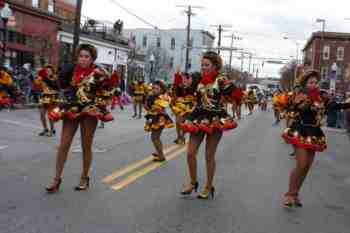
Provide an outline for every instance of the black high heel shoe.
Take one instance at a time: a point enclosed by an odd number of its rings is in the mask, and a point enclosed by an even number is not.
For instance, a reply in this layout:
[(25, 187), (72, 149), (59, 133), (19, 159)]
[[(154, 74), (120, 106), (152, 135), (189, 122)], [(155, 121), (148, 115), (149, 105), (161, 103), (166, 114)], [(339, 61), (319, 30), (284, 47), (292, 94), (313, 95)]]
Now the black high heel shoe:
[(44, 129), (43, 131), (38, 134), (38, 136), (47, 136), (49, 132), (49, 130), (48, 129)]
[(213, 187), (212, 186), (210, 190), (206, 188), (207, 189), (205, 189), (199, 194), (198, 194), (197, 198), (200, 199), (209, 199), (210, 196), (212, 200), (213, 198), (214, 200), (215, 188)]
[(48, 185), (45, 189), (47, 193), (52, 194), (58, 192), (61, 184), (62, 183), (62, 179), (60, 177), (59, 179), (55, 178), (53, 183), (49, 186)]
[(190, 195), (193, 191), (197, 192), (198, 191), (199, 183), (197, 182), (193, 183), (191, 183), (190, 186), (186, 187), (185, 189), (181, 191), (181, 195)]
[(77, 191), (83, 191), (88, 189), (89, 188), (90, 178), (88, 177), (82, 177), (79, 185), (74, 188), (76, 192)]

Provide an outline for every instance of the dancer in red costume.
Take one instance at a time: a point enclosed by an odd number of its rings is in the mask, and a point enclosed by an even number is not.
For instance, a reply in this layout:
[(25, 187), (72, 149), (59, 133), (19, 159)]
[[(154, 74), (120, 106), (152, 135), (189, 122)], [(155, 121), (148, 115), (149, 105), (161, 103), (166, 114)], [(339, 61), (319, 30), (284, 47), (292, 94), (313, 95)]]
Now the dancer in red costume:
[(285, 195), (284, 206), (289, 207), (301, 207), (302, 204), (299, 198), (299, 192), (312, 165), (316, 152), (320, 152), (325, 150), (327, 146), (326, 142), (326, 138), (321, 128), (321, 121), (323, 117), (325, 108), (324, 103), (321, 98), (318, 84), (320, 77), (319, 73), (316, 71), (308, 71), (299, 79), (300, 86), (304, 89), (293, 98), (294, 110), (296, 115), (290, 127), (285, 130), (282, 136), (286, 142), (293, 145), (295, 150), (296, 166), (291, 172), (288, 191)]
[(219, 72), (222, 67), (222, 59), (217, 53), (209, 51), (204, 54), (202, 60), (202, 78), (195, 92), (196, 100), (196, 105), (193, 112), (189, 114), (182, 126), (183, 130), (190, 133), (190, 137), (187, 158), (190, 176), (190, 184), (185, 186), (181, 193), (183, 195), (188, 195), (198, 188), (197, 175), (197, 163), (196, 158), (199, 147), (206, 136), (206, 152), (205, 152), (207, 167), (207, 182), (202, 192), (197, 197), (201, 199), (207, 199), (214, 196), (214, 191), (213, 180), (215, 173), (216, 165), (215, 156), (218, 145), (224, 131), (234, 129), (237, 125), (233, 118), (228, 115), (225, 106), (225, 101), (223, 97), (227, 96), (231, 96), (236, 88), (235, 85)]
[(50, 129), (49, 131), (46, 118), (47, 113), (51, 110), (59, 105), (62, 101), (59, 97), (59, 92), (58, 77), (52, 65), (47, 65), (38, 71), (37, 77), (34, 81), (34, 85), (40, 89), (41, 93), (40, 102), (39, 100), (40, 108), (40, 116), (43, 128), (43, 131), (39, 133), (39, 136), (54, 136), (56, 133), (54, 126), (54, 122), (49, 119)]
[(76, 191), (85, 190), (89, 188), (89, 175), (92, 158), (92, 147), (95, 131), (97, 126), (98, 120), (105, 121), (109, 121), (114, 120), (112, 116), (107, 110), (107, 106), (110, 102), (112, 94), (112, 90), (115, 85), (114, 81), (106, 71), (97, 67), (94, 63), (97, 57), (97, 51), (94, 46), (87, 44), (81, 44), (78, 50), (78, 64), (62, 72), (59, 79), (61, 87), (64, 91), (65, 96), (64, 103), (58, 108), (49, 113), (50, 120), (63, 120), (63, 124), (60, 144), (58, 148), (56, 159), (56, 171), (55, 176), (50, 185), (45, 188), (48, 193), (54, 193), (58, 191), (62, 180), (61, 178), (69, 150), (74, 136), (80, 125), (81, 137), (81, 142), (83, 154), (83, 167), (79, 184), (75, 188)]

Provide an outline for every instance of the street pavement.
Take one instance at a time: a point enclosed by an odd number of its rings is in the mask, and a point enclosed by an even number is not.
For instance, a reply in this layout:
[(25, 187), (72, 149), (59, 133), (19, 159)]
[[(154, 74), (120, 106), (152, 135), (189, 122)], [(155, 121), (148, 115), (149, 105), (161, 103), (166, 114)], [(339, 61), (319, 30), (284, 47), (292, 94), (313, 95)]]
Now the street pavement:
[[(217, 152), (217, 174), (214, 181), (217, 192), (214, 200), (197, 200), (194, 195), (184, 198), (179, 195), (182, 185), (189, 182), (186, 161), (186, 147), (175, 146), (172, 142), (175, 138), (175, 129), (165, 130), (162, 138), (166, 147), (168, 161), (162, 164), (152, 163), (150, 155), (153, 151), (149, 136), (143, 132), (143, 120), (131, 119), (131, 107), (125, 111), (115, 110), (115, 122), (105, 124), (105, 128), (97, 130), (94, 146), (94, 159), (91, 175), (91, 188), (85, 192), (74, 192), (73, 187), (78, 184), (81, 170), (81, 159), (79, 133), (75, 139), (65, 169), (60, 192), (54, 195), (45, 194), (44, 187), (51, 180), (54, 171), (55, 153), (59, 137), (51, 138), (35, 136), (41, 131), (38, 109), (0, 111), (0, 233), (183, 233), (350, 233), (350, 173), (349, 140), (345, 133), (339, 130), (325, 129), (330, 144), (327, 151), (318, 155), (301, 193), (301, 197), (304, 202), (304, 208), (286, 210), (281, 205), (282, 197), (287, 189), (289, 172), (295, 161), (288, 155), (291, 151), (291, 147), (283, 142), (280, 136), (283, 130), (283, 125), (273, 127), (273, 112), (256, 112), (251, 116), (245, 115), (238, 128), (225, 134)], [(205, 182), (205, 164), (202, 145), (198, 155), (199, 182), (202, 189)]]

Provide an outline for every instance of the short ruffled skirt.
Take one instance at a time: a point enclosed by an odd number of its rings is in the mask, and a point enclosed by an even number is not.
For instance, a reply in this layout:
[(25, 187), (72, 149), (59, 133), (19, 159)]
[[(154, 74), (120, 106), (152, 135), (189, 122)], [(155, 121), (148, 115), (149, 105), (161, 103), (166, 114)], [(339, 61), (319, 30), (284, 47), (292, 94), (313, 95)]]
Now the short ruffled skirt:
[(172, 120), (168, 114), (166, 113), (147, 113), (145, 116), (146, 121), (144, 126), (144, 130), (147, 132), (152, 132), (152, 131), (161, 129), (166, 128), (173, 128), (174, 126), (174, 124)]
[(39, 102), (40, 107), (48, 109), (57, 106), (63, 102), (62, 99), (59, 98), (59, 94), (44, 94), (40, 97)]
[(63, 103), (56, 107), (51, 110), (48, 115), (49, 119), (53, 121), (57, 121), (66, 119), (69, 120), (79, 120), (81, 117), (86, 116), (93, 117), (104, 122), (108, 122), (114, 120), (113, 115), (108, 111), (107, 106), (111, 104), (111, 98), (108, 96), (98, 96), (94, 98), (94, 100), (87, 103), (82, 104), (82, 103), (76, 100), (78, 99), (74, 94), (70, 93), (65, 95), (65, 99)]
[(184, 132), (193, 133), (198, 133), (203, 132), (207, 134), (212, 134), (216, 130), (222, 132), (234, 129), (238, 126), (237, 124), (231, 116), (229, 116), (225, 110), (219, 111), (211, 111), (203, 109), (196, 109), (188, 115), (185, 122), (181, 124), (181, 128), (182, 128)]
[(320, 127), (302, 125), (302, 124), (298, 122), (294, 122), (291, 126), (290, 128), (285, 129), (282, 135), (282, 137), (286, 142), (286, 143), (294, 145), (295, 147), (320, 152), (324, 151), (327, 147), (326, 137)]
[(142, 94), (135, 94), (131, 97), (133, 98), (133, 102), (136, 103), (143, 103), (144, 99), (144, 95)]
[(171, 109), (175, 116), (179, 117), (183, 117), (193, 111), (194, 103), (194, 97), (186, 97), (184, 98), (177, 98), (174, 105), (171, 105)]
[(0, 106), (10, 106), (13, 102), (13, 100), (11, 98), (7, 97), (0, 97)]

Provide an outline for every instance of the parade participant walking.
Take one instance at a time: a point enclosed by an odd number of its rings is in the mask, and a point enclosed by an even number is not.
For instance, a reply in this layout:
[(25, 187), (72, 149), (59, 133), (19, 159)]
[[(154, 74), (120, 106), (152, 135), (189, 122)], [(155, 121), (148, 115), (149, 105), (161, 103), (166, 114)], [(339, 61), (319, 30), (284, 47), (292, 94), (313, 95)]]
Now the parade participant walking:
[(197, 85), (200, 78), (196, 76), (194, 80), (192, 74), (188, 74), (182, 75), (178, 71), (175, 75), (172, 91), (172, 95), (171, 108), (176, 118), (176, 125), (177, 137), (175, 141), (176, 144), (180, 144), (185, 145), (185, 138), (184, 133), (180, 125), (184, 122), (186, 116), (193, 111), (193, 108), (195, 104), (195, 100), (194, 93)]
[(320, 77), (319, 73), (316, 71), (307, 71), (300, 79), (300, 86), (306, 90), (297, 94), (294, 99), (295, 111), (298, 116), (290, 127), (285, 130), (282, 136), (286, 142), (293, 145), (295, 149), (296, 167), (290, 172), (289, 190), (285, 195), (284, 206), (289, 207), (297, 206), (301, 208), (302, 204), (299, 198), (299, 192), (312, 165), (316, 152), (320, 152), (326, 149), (326, 138), (321, 128), (321, 121), (323, 117), (325, 108), (324, 103), (321, 98), (318, 84)]
[(79, 63), (62, 71), (59, 78), (60, 86), (64, 92), (64, 103), (49, 113), (49, 119), (56, 121), (63, 119), (63, 123), (61, 137), (56, 159), (56, 171), (55, 176), (51, 184), (46, 187), (47, 193), (54, 193), (58, 191), (61, 183), (63, 170), (72, 141), (79, 126), (81, 133), (81, 143), (83, 154), (83, 167), (79, 184), (75, 188), (76, 191), (85, 190), (89, 188), (89, 175), (92, 158), (92, 147), (95, 131), (97, 126), (98, 120), (107, 121), (113, 120), (112, 116), (107, 110), (107, 106), (110, 102), (112, 90), (115, 85), (112, 81), (107, 71), (97, 67), (94, 63), (97, 57), (97, 51), (94, 46), (87, 44), (81, 44), (77, 51), (78, 61)]
[(257, 99), (255, 94), (253, 90), (249, 90), (251, 91), (248, 91), (246, 100), (249, 111), (249, 115), (252, 115), (253, 113), (254, 107), (257, 102)]
[(219, 72), (222, 67), (222, 58), (215, 52), (210, 51), (205, 53), (202, 58), (202, 77), (195, 94), (197, 101), (193, 112), (189, 114), (182, 126), (183, 130), (190, 133), (190, 139), (188, 147), (187, 159), (190, 177), (190, 182), (181, 192), (182, 195), (188, 195), (198, 188), (197, 175), (197, 163), (196, 158), (199, 147), (206, 136), (206, 149), (205, 153), (207, 173), (207, 182), (202, 192), (197, 197), (201, 199), (207, 199), (211, 196), (213, 199), (215, 190), (213, 184), (216, 167), (215, 154), (224, 131), (234, 129), (237, 125), (233, 118), (229, 116), (224, 106), (224, 97), (232, 96), (235, 89), (235, 85)]
[(157, 153), (153, 153), (154, 158), (153, 161), (158, 162), (162, 162), (166, 160), (163, 151), (163, 145), (160, 137), (164, 128), (170, 128), (174, 127), (172, 120), (166, 112), (166, 108), (170, 105), (170, 98), (167, 94), (167, 89), (165, 84), (162, 80), (158, 80), (153, 83), (152, 88), (152, 92), (148, 95), (144, 105), (147, 112), (145, 116), (146, 122), (144, 128), (145, 131), (151, 133), (151, 139), (155, 149)]
[(135, 118), (138, 117), (138, 119), (141, 119), (142, 115), (142, 106), (144, 102), (146, 93), (148, 88), (146, 84), (145, 83), (143, 78), (138, 79), (140, 80), (134, 81), (132, 82), (131, 86), (131, 90), (133, 101), (134, 111), (134, 115), (131, 117)]
[(53, 121), (49, 119), (50, 129), (49, 131), (46, 118), (47, 113), (59, 104), (61, 103), (59, 96), (58, 77), (52, 65), (47, 65), (37, 73), (37, 78), (32, 83), (41, 90), (41, 96), (39, 102), (40, 117), (43, 128), (43, 131), (39, 133), (39, 136), (52, 136), (56, 134)]
[(238, 120), (241, 120), (241, 115), (242, 101), (244, 97), (244, 93), (241, 87), (238, 86), (236, 90), (234, 91), (230, 102), (231, 102), (232, 106), (232, 112), (234, 119), (236, 116)]
[(15, 85), (13, 79), (9, 73), (7, 73), (5, 67), (0, 67), (0, 110), (3, 108), (10, 108), (10, 107), (14, 102), (16, 98), (16, 90)]

